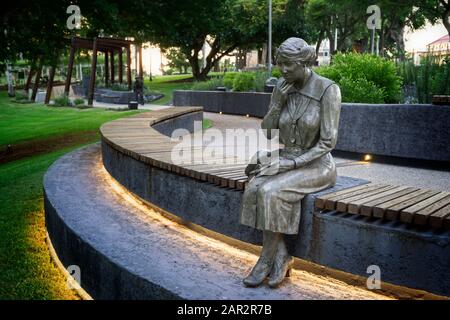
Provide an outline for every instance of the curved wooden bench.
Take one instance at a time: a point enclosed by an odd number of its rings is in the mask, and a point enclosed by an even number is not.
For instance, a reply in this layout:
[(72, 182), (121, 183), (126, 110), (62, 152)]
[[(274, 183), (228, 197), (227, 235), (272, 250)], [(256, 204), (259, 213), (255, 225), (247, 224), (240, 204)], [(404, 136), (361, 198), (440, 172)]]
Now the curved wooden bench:
[[(450, 245), (450, 234), (448, 230), (433, 229), (432, 216), (440, 216), (441, 212), (434, 211), (426, 220), (425, 228), (417, 225), (424, 221), (404, 209), (432, 212), (443, 204), (448, 198), (442, 194), (437, 197), (411, 199), (409, 207), (402, 207), (394, 220), (389, 220), (389, 205), (381, 217), (378, 212), (379, 201), (398, 201), (407, 195), (414, 196), (402, 186), (381, 186), (377, 189), (366, 180), (339, 176), (334, 187), (305, 197), (302, 201), (302, 216), (299, 227), (299, 236), (292, 239), (292, 254), (296, 257), (335, 269), (358, 275), (367, 276), (367, 267), (375, 262), (383, 271), (383, 281), (447, 295), (450, 284), (447, 274)], [(244, 174), (245, 163), (233, 165), (178, 165), (172, 162), (170, 152), (179, 141), (168, 137), (176, 128), (186, 128), (193, 133), (193, 121), (202, 119), (202, 109), (195, 107), (177, 107), (144, 113), (105, 124), (101, 127), (103, 164), (110, 175), (129, 191), (146, 201), (175, 215), (182, 220), (235, 239), (254, 244), (261, 244), (261, 233), (238, 223), (243, 191), (247, 178)], [(360, 185), (364, 185), (364, 193), (352, 194)], [(328, 210), (319, 209), (321, 200), (327, 206), (334, 206)], [(429, 201), (437, 199), (437, 204)], [(443, 227), (447, 222), (441, 220)]]
[[(104, 124), (100, 129), (102, 140), (111, 145), (118, 150), (132, 157), (137, 160), (158, 168), (170, 171), (180, 175), (215, 184), (224, 187), (240, 190), (244, 190), (247, 177), (244, 172), (246, 163), (242, 161), (226, 165), (221, 164), (215, 165), (195, 164), (174, 164), (171, 158), (171, 154), (173, 147), (179, 143), (167, 136), (162, 134), (152, 127), (158, 123), (190, 113), (203, 111), (202, 107), (177, 107), (142, 113), (125, 118), (120, 119)], [(199, 150), (195, 148), (180, 149), (194, 152)]]
[[(184, 176), (211, 183), (223, 187), (240, 190), (244, 190), (247, 179), (244, 170), (246, 163), (208, 165), (203, 163), (178, 165), (172, 162), (171, 155), (172, 149), (178, 142), (161, 133), (152, 127), (158, 123), (193, 112), (200, 112), (203, 108), (195, 107), (177, 107), (156, 111), (142, 113), (105, 124), (101, 128), (102, 139), (122, 152), (154, 167), (162, 169)], [(320, 210), (342, 212), (418, 225), (428, 225), (435, 228), (445, 227), (450, 230), (450, 193), (404, 186), (397, 186), (382, 184), (366, 184), (318, 197), (315, 202), (315, 207)], [(193, 152), (205, 150), (204, 149), (190, 148), (180, 150)]]

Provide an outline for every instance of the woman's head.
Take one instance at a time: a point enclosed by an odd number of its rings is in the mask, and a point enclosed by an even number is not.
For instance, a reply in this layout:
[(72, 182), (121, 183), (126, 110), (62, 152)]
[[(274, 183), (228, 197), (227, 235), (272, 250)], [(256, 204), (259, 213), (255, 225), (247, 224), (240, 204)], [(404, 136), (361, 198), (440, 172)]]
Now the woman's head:
[(308, 66), (313, 65), (316, 59), (316, 55), (315, 48), (308, 45), (303, 39), (292, 37), (283, 42), (278, 49), (276, 55), (276, 61), (285, 80), (289, 82), (303, 81), (308, 72)]

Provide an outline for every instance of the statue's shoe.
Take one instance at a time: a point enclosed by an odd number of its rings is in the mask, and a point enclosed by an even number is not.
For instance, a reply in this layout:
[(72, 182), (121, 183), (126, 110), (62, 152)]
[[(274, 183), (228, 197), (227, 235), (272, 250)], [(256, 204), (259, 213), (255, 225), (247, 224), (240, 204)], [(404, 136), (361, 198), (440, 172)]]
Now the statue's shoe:
[(294, 262), (293, 257), (289, 255), (285, 255), (281, 256), (276, 254), (273, 264), (269, 279), (268, 284), (271, 288), (275, 288), (279, 286), (283, 281), (285, 277), (290, 277)]
[(272, 259), (270, 259), (264, 256), (260, 256), (259, 260), (253, 268), (249, 275), (244, 279), (243, 280), (244, 285), (248, 287), (256, 287), (260, 285), (265, 279), (269, 275), (270, 271), (272, 268)]

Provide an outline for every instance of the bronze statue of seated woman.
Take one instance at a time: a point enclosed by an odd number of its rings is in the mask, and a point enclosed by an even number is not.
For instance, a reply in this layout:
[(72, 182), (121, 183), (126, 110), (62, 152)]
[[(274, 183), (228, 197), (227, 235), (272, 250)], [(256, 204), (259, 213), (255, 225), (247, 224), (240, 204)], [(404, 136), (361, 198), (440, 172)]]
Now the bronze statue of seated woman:
[(301, 215), (301, 201), (305, 195), (325, 189), (334, 185), (336, 181), (336, 167), (330, 152), (335, 146), (337, 138), (341, 101), (340, 89), (334, 82), (318, 75), (309, 68), (316, 60), (315, 49), (299, 38), (289, 38), (277, 49), (276, 60), (282, 74), (272, 94), (269, 109), (261, 124), (262, 129), (267, 129), (269, 139), (271, 129), (278, 129), (280, 142), (284, 145), (275, 161), (264, 152), (257, 153), (258, 163), (248, 165), (246, 172), (249, 177), (249, 182), (244, 192), (240, 223), (263, 231), (263, 245), (260, 257), (250, 273), (243, 281), (246, 286), (254, 287), (259, 285), (269, 276), (268, 285), (276, 288), (290, 273), (294, 260), (288, 252), (284, 240), (284, 234), (297, 234)]

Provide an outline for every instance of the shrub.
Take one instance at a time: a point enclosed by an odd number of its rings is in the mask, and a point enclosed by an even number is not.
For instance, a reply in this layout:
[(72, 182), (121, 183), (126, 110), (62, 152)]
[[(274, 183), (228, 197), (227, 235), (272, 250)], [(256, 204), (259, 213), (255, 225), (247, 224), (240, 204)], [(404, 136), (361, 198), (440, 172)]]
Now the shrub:
[(230, 89), (233, 88), (233, 83), (235, 78), (237, 74), (240, 74), (237, 72), (226, 72), (223, 78), (223, 85), (228, 88)]
[(268, 72), (266, 71), (258, 71), (254, 73), (254, 87), (255, 91), (260, 92), (264, 92), (265, 84), (268, 78)]
[(64, 94), (54, 99), (54, 105), (58, 107), (72, 106), (71, 105), (70, 100), (67, 95)]
[(368, 54), (349, 53), (347, 54), (336, 54), (333, 58), (332, 65), (316, 68), (315, 71), (319, 74), (332, 80), (342, 86), (341, 82), (344, 78), (344, 85), (348, 87), (352, 87), (357, 90), (373, 88), (376, 93), (370, 92), (365, 93), (372, 97), (358, 101), (349, 101), (356, 99), (362, 99), (364, 95), (350, 93), (348, 90), (343, 95), (343, 101), (354, 102), (365, 102), (368, 100), (378, 100), (382, 91), (383, 93), (383, 100), (380, 102), (393, 103), (398, 103), (401, 97), (401, 88), (402, 78), (398, 76), (395, 64), (393, 62), (386, 59)]
[(168, 69), (163, 71), (163, 74), (166, 75), (170, 75), (174, 74), (175, 70), (171, 68)]
[(83, 104), (85, 103), (84, 99), (80, 98), (76, 98), (73, 102), (75, 106), (85, 105)]
[(357, 79), (356, 80), (348, 77), (342, 77), (339, 84), (340, 86), (342, 97), (342, 102), (348, 102), (371, 103), (384, 103), (384, 99), (385, 95), (384, 89), (377, 87), (374, 83), (363, 78)]
[(15, 100), (17, 101), (21, 101), (28, 100), (28, 95), (24, 92), (16, 92), (15, 95)]
[(116, 91), (129, 91), (128, 89), (128, 85), (125, 84), (115, 83), (110, 86), (110, 87), (111, 90)]
[(255, 90), (255, 74), (253, 73), (242, 72), (237, 75), (236, 76), (233, 82), (233, 90), (239, 92)]
[(282, 75), (280, 69), (278, 67), (274, 67), (272, 70), (271, 75), (273, 77), (280, 78)]
[(408, 93), (411, 97), (404, 97), (410, 100), (412, 98), (420, 103), (431, 103), (432, 95), (450, 95), (450, 59), (445, 60), (441, 65), (435, 63), (429, 59), (425, 58), (418, 67), (411, 61), (403, 62), (399, 67), (399, 72), (402, 76), (404, 80), (403, 84), (405, 91), (411, 91)]
[(207, 81), (195, 82), (192, 87), (192, 90), (208, 91), (212, 91), (216, 90), (217, 87), (221, 87), (224, 86), (222, 77), (214, 77)]

